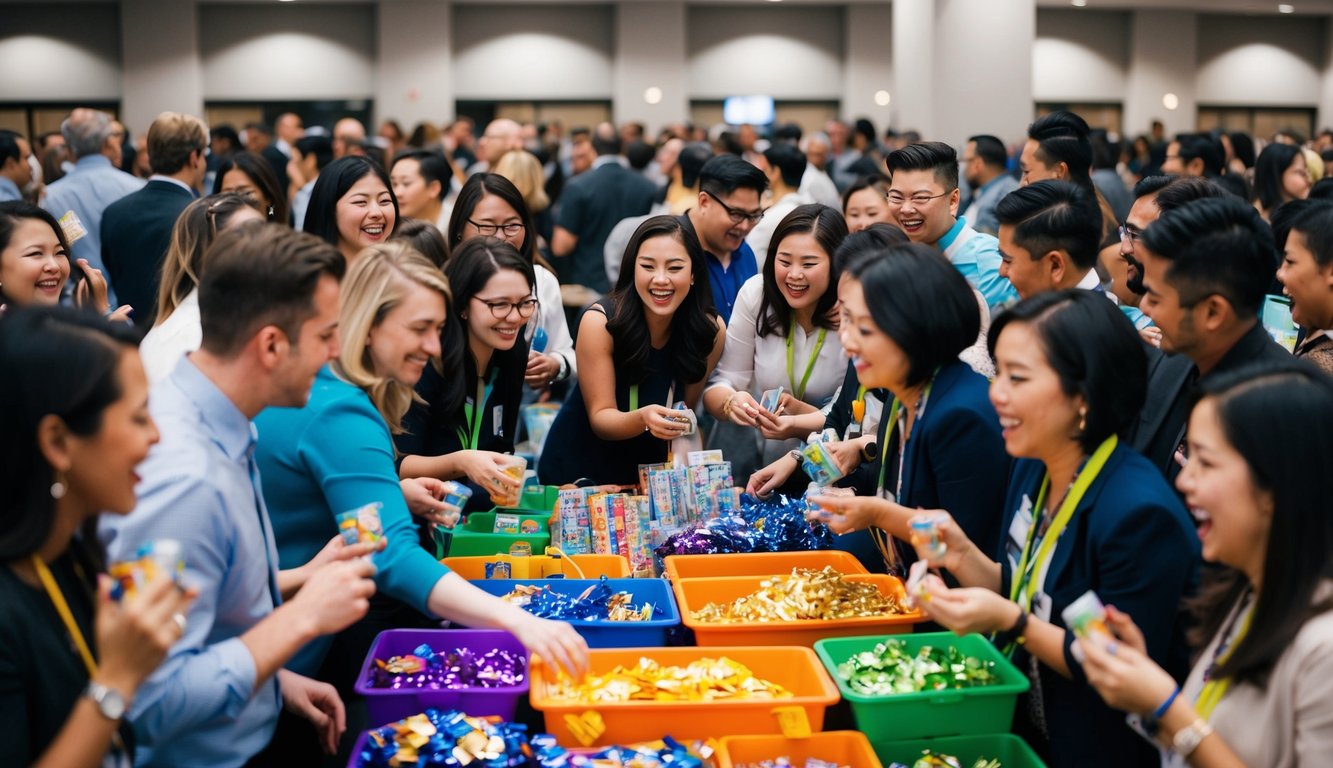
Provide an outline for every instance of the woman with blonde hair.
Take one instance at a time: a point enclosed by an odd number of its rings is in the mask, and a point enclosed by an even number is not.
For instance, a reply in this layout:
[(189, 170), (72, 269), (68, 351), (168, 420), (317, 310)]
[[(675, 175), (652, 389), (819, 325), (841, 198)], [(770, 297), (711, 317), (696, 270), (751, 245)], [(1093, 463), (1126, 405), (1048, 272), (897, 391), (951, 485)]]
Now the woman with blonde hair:
[(205, 252), (221, 231), (250, 222), (262, 222), (266, 219), (260, 204), (253, 198), (233, 192), (224, 192), (196, 200), (186, 207), (176, 222), (162, 268), (155, 324), (140, 344), (140, 356), (150, 384), (166, 378), (182, 356), (198, 349), (202, 338), (197, 290), (205, 265)]
[(377, 594), (367, 617), (335, 638), (317, 640), (297, 655), (288, 666), (349, 691), (374, 636), (385, 628), (437, 626), (441, 617), (472, 627), (497, 627), (512, 632), (532, 650), (578, 674), (586, 665), (586, 644), (570, 626), (544, 620), (480, 591), (443, 565), (422, 547), (435, 525), (453, 525), (459, 511), (442, 502), (444, 484), (433, 478), (398, 479), (393, 435), (403, 432), (402, 419), (414, 401), (414, 385), (441, 352), (440, 338), (448, 317), (451, 292), (443, 274), (425, 257), (405, 243), (395, 241), (365, 248), (354, 261), (342, 285), (339, 321), (340, 356), (319, 372), (305, 408), (269, 408), (255, 420), (260, 434), (256, 458), (264, 478), (264, 496), (272, 522), (281, 568), (306, 564), (337, 531), (337, 514), (377, 504), (387, 547), (375, 555)]

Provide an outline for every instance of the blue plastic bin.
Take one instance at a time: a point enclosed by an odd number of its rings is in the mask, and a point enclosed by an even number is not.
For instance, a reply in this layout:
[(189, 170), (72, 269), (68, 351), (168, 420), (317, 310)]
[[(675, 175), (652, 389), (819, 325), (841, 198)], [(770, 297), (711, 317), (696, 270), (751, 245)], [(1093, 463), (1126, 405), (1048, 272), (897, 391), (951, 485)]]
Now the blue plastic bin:
[[(614, 592), (630, 592), (634, 606), (651, 603), (662, 612), (659, 617), (646, 621), (624, 622), (600, 621), (573, 621), (569, 622), (585, 639), (591, 648), (665, 647), (667, 631), (681, 623), (680, 614), (672, 591), (665, 580), (656, 578), (623, 578), (606, 580)], [(577, 596), (600, 581), (595, 579), (514, 579), (510, 580), (480, 580), (471, 582), (484, 591), (499, 596), (505, 595), (519, 585), (549, 586), (555, 592)]]

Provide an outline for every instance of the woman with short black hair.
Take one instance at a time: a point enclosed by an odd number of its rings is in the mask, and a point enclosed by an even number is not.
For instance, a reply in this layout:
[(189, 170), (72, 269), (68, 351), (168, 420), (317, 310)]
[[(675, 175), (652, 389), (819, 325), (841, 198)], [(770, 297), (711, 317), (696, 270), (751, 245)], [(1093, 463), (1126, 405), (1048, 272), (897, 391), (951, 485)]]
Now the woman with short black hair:
[(1271, 143), (1261, 151), (1254, 165), (1254, 190), (1256, 198), (1255, 206), (1266, 222), (1278, 206), (1289, 201), (1308, 197), (1312, 184), (1304, 155), (1299, 146), (1279, 143)]
[(350, 265), (363, 248), (385, 242), (394, 232), (399, 219), (398, 204), (391, 187), (389, 176), (379, 164), (364, 156), (347, 156), (336, 160), (320, 171), (312, 190), (303, 225), (304, 230), (338, 247)]

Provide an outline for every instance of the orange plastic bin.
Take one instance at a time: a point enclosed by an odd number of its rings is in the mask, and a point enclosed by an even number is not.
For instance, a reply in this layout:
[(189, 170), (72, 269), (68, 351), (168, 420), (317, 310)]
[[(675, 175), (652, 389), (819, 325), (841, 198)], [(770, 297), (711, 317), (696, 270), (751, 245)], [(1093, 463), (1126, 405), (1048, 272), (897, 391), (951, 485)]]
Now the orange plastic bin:
[(714, 756), (717, 768), (733, 768), (737, 765), (754, 765), (784, 757), (789, 758), (791, 765), (798, 766), (813, 758), (849, 768), (882, 768), (882, 764), (865, 735), (856, 731), (832, 731), (812, 734), (808, 737), (795, 739), (768, 735), (730, 736), (721, 739)]
[[(746, 666), (757, 677), (781, 685), (793, 694), (791, 698), (696, 701), (640, 701), (613, 703), (556, 702), (546, 695), (551, 669), (534, 655), (530, 668), (530, 699), (534, 708), (544, 714), (546, 732), (555, 735), (559, 743), (571, 746), (603, 746), (660, 739), (665, 732), (679, 740), (721, 737), (725, 734), (778, 734), (782, 732), (776, 708), (801, 707), (813, 732), (822, 729), (826, 708), (840, 700), (837, 688), (810, 648), (790, 647), (733, 647), (725, 649), (678, 647), (664, 648), (593, 649), (588, 656), (592, 674), (606, 673), (619, 665), (632, 668), (645, 656), (663, 665), (683, 666), (700, 659), (725, 657)], [(565, 717), (579, 718), (591, 712), (601, 717), (606, 729), (590, 743), (584, 745), (575, 735)]]
[[(711, 602), (729, 602), (757, 591), (766, 575), (723, 578), (687, 578), (672, 582), (684, 625), (694, 631), (697, 644), (701, 646), (756, 645), (796, 645), (812, 647), (816, 641), (827, 638), (877, 634), (899, 634), (911, 632), (913, 625), (927, 620), (918, 609), (905, 614), (826, 620), (799, 620), (779, 622), (702, 622), (693, 618), (691, 613)], [(883, 595), (904, 599), (905, 591), (902, 581), (886, 574), (853, 574), (845, 577), (848, 581), (874, 584)]]
[(842, 574), (867, 574), (867, 570), (854, 556), (846, 552), (834, 550), (793, 552), (699, 555), (673, 555), (665, 558), (666, 576), (674, 582), (685, 578), (712, 577), (758, 576), (781, 574), (790, 574), (793, 568), (807, 568), (819, 570), (829, 565)]

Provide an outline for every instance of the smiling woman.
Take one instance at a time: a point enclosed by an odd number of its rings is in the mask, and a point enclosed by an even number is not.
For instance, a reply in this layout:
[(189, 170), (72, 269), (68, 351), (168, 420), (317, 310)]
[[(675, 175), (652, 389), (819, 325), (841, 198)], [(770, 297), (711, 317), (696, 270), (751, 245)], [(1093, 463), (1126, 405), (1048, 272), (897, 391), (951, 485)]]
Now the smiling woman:
[(378, 164), (363, 156), (348, 156), (336, 160), (321, 171), (312, 192), (304, 223), (304, 231), (311, 233), (338, 247), (350, 263), (363, 248), (386, 241), (394, 232), (399, 216), (397, 200), (391, 188), (389, 176)]

